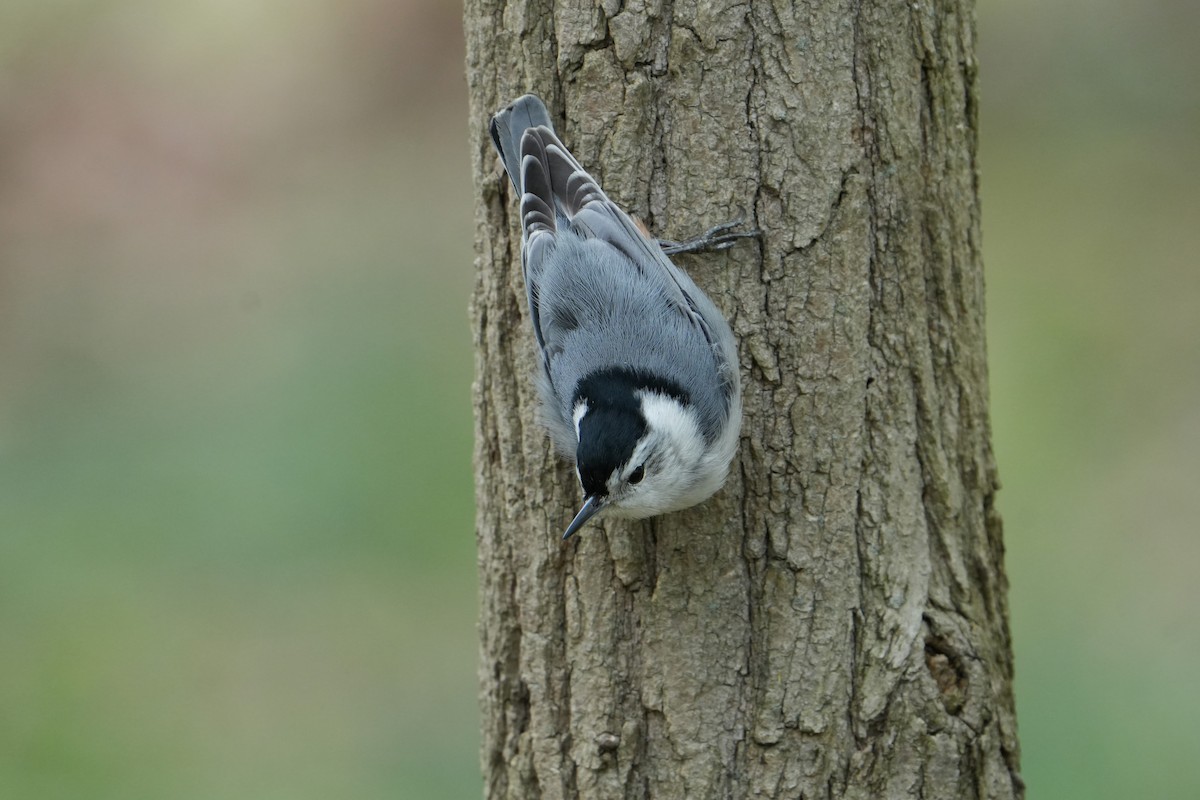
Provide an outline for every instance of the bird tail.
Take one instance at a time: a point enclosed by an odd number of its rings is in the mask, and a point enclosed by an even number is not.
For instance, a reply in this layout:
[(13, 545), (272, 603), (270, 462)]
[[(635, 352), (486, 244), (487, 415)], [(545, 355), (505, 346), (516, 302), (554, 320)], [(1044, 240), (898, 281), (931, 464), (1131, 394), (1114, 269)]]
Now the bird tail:
[(490, 126), (490, 133), (517, 193), (524, 236), (527, 243), (539, 230), (554, 234), (560, 223), (579, 223), (582, 230), (588, 227), (579, 214), (589, 207), (602, 207), (606, 215), (625, 216), (609, 200), (593, 177), (583, 168), (557, 136), (544, 103), (534, 95), (524, 95), (495, 115)]
[(519, 195), (523, 193), (521, 183), (521, 144), (522, 138), (527, 130), (544, 126), (553, 132), (553, 126), (548, 112), (542, 101), (536, 95), (528, 94), (519, 98), (496, 114), (491, 120), (490, 133), (495, 146), (503, 161), (505, 169)]

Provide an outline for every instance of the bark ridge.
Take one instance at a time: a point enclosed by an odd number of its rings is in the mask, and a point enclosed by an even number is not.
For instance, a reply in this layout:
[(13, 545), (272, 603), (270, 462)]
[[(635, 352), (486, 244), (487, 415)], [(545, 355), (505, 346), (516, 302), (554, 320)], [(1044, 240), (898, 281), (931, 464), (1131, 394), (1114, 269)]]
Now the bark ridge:
[[(652, 0), (467, 0), (466, 17), (474, 170), (477, 186), (477, 283), (473, 303), (484, 774), (488, 798), (1020, 798), (1001, 526), (993, 503), (998, 484), (990, 443), (976, 155), (974, 8), (966, 2), (788, 4)], [(641, 523), (608, 522), (563, 547), (557, 535), (579, 499), (575, 479), (535, 422), (534, 354), (520, 273), (514, 202), (486, 135), (489, 114), (527, 90), (545, 98), (561, 136), (611, 197), (669, 239), (745, 214), (767, 235), (761, 244), (679, 261), (726, 314), (740, 343), (745, 415), (740, 454), (726, 489), (698, 508)]]

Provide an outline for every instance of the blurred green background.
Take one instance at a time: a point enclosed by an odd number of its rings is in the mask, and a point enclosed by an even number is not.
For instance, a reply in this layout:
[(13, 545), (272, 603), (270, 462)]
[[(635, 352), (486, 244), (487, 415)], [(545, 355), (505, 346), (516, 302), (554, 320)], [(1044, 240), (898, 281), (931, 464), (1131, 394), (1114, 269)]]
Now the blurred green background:
[[(441, 798), (478, 796), (469, 323), (473, 231), (459, 6), (437, 0), (278, 0), (256, 3), (126, 0), (8, 0), (0, 11), (0, 798)], [(1200, 336), (1199, 51), (1200, 8), (1190, 2), (981, 0), (982, 162), (994, 422), (1008, 547), (1024, 771), (1033, 798), (1200, 797), (1197, 586), (1200, 455)]]

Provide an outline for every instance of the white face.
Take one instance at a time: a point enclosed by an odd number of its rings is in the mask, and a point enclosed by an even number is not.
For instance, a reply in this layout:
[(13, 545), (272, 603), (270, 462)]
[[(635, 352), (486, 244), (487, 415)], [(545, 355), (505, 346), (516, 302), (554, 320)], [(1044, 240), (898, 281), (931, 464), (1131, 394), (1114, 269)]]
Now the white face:
[(687, 507), (697, 502), (695, 490), (698, 469), (704, 450), (702, 437), (693, 412), (672, 398), (649, 392), (639, 392), (643, 416), (647, 421), (648, 432), (637, 444), (629, 461), (618, 468), (607, 481), (609, 500), (606, 507), (610, 516), (641, 518)]

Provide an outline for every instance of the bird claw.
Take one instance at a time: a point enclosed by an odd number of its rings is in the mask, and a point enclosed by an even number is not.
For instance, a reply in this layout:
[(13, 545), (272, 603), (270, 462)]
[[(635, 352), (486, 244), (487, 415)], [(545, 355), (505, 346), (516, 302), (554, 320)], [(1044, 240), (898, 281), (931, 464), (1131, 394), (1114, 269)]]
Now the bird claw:
[(696, 253), (725, 250), (731, 248), (739, 239), (761, 238), (762, 234), (760, 230), (737, 231), (733, 230), (744, 224), (744, 218), (713, 226), (698, 236), (679, 242), (661, 239), (658, 242), (664, 253), (669, 256), (685, 253)]

